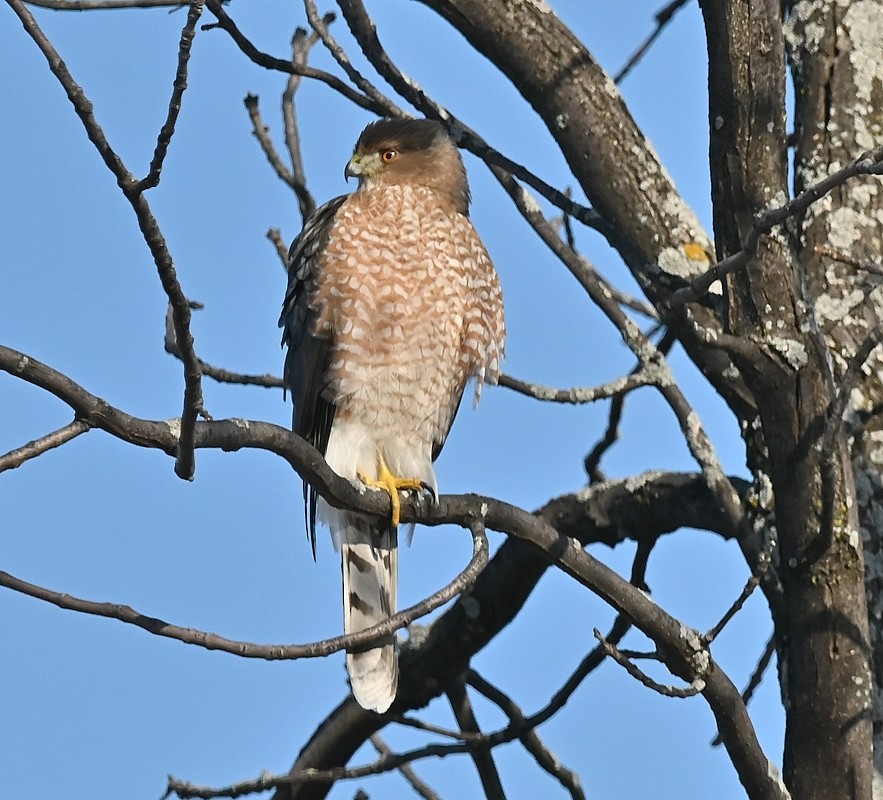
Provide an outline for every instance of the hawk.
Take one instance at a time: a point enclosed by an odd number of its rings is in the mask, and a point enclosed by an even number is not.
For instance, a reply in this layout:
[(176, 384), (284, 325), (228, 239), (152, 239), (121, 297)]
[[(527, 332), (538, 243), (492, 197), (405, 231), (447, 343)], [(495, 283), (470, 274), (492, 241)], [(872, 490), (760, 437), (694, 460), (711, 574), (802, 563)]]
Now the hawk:
[[(500, 283), (489, 256), (468, 217), (470, 195), (464, 166), (457, 148), (441, 125), (429, 120), (382, 119), (367, 126), (358, 139), (344, 176), (359, 178), (357, 191), (328, 201), (307, 221), (289, 252), (289, 283), (280, 321), (286, 346), (285, 384), (293, 396), (293, 429), (322, 452), (329, 466), (341, 477), (383, 489), (390, 495), (391, 515), (387, 520), (330, 507), (304, 482), (306, 522), (315, 557), (317, 518), (328, 525), (342, 557), (344, 626), (346, 634), (373, 626), (396, 612), (400, 490), (438, 490), (433, 464), (442, 449), (469, 379), (476, 379), (476, 402), (483, 382), (497, 382), (504, 345), (504, 319)], [(371, 649), (346, 654), (352, 692), (362, 707), (382, 714), (395, 699), (398, 676), (396, 638), (393, 634)]]

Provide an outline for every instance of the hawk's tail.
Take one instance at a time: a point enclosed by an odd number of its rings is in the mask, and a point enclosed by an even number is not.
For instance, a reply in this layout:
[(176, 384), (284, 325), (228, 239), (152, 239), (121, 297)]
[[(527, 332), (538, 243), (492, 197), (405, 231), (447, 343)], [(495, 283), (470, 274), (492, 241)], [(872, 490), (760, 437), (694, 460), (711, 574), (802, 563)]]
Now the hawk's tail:
[[(342, 512), (337, 516), (341, 528), (332, 531), (341, 544), (343, 583), (344, 629), (347, 634), (360, 631), (378, 624), (396, 612), (398, 559), (397, 532), (390, 524), (348, 512)], [(398, 678), (397, 640), (394, 632), (369, 650), (347, 653), (346, 663), (354, 696), (362, 707), (380, 713), (386, 712), (395, 698)]]

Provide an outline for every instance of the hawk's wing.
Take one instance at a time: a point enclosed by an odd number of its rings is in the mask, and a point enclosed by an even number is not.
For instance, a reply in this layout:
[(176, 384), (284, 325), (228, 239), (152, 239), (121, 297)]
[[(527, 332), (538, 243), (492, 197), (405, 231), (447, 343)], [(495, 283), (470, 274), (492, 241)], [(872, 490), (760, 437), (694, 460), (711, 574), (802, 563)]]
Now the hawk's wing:
[[(314, 328), (315, 310), (309, 306), (309, 298), (313, 291), (317, 275), (319, 257), (326, 244), (335, 215), (347, 196), (343, 195), (323, 205), (305, 222), (304, 227), (290, 247), (288, 270), (289, 280), (279, 324), (283, 329), (282, 344), (288, 347), (284, 367), (284, 385), (291, 392), (293, 401), (293, 430), (325, 454), (335, 410), (334, 405), (323, 396), (328, 355), (332, 342), (330, 337), (316, 335)], [(317, 493), (304, 481), (304, 493), (307, 528), (315, 558), (316, 538), (315, 534)]]

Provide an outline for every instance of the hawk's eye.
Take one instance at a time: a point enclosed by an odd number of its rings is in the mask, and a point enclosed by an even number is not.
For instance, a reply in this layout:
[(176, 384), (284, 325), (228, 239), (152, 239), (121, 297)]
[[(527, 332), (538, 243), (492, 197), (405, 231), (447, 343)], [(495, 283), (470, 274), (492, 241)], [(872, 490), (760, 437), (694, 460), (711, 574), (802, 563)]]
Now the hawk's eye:
[(394, 149), (388, 149), (381, 152), (381, 158), (383, 162), (388, 163), (392, 162), (396, 159), (398, 155), (398, 151)]

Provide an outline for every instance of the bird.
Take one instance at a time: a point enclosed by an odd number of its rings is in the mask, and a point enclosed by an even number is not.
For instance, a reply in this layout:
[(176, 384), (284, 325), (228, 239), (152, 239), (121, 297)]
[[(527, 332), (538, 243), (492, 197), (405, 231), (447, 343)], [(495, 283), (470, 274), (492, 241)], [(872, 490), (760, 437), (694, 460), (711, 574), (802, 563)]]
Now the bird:
[[(280, 321), (285, 356), (284, 382), (293, 400), (293, 430), (321, 452), (332, 471), (360, 486), (379, 488), (390, 496), (390, 515), (386, 518), (332, 508), (304, 481), (305, 521), (315, 559), (317, 522), (326, 523), (341, 554), (345, 634), (368, 628), (395, 614), (397, 605), (398, 531), (401, 518), (400, 492), (428, 490), (437, 501), (438, 487), (433, 464), (444, 445), (468, 382), (474, 379), (476, 404), (484, 383), (497, 383), (504, 353), (505, 325), (500, 281), (488, 253), (469, 218), (470, 193), (464, 163), (456, 145), (440, 123), (426, 119), (382, 118), (364, 127), (345, 169), (345, 177), (359, 180), (356, 190), (326, 202), (306, 222), (289, 250), (288, 285)], [(395, 700), (398, 680), (397, 638), (394, 633), (365, 650), (347, 652), (346, 661), (352, 694), (363, 708), (382, 714)]]

